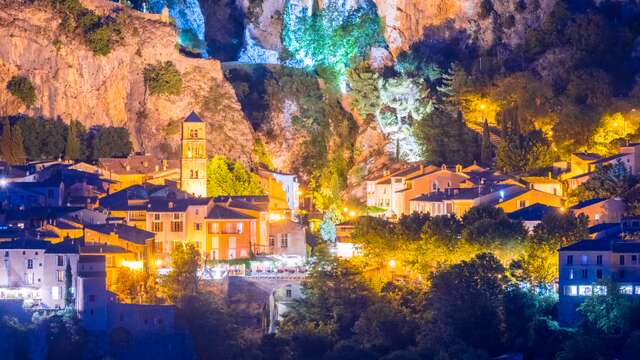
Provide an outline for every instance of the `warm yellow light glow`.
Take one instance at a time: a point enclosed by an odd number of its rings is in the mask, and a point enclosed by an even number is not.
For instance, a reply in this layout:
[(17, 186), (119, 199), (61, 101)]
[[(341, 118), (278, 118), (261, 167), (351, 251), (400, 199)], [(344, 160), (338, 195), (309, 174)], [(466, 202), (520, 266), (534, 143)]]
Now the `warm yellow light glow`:
[(481, 110), (485, 110), (486, 108), (486, 104), (482, 103), (483, 104), (479, 104), (481, 105), (479, 106)]
[(351, 217), (355, 217), (356, 215), (355, 210), (354, 212), (353, 210), (349, 212), (349, 216)]
[(395, 260), (391, 259), (392, 260), (389, 260), (388, 264), (390, 268), (393, 268), (391, 269), (395, 268), (396, 264)]
[(344, 207), (343, 210), (344, 213), (346, 213), (350, 210), (346, 207)]
[(135, 271), (140, 270), (143, 268), (143, 265), (142, 261), (131, 261), (123, 260), (121, 264), (123, 266)]
[(155, 265), (159, 267), (162, 266), (162, 260), (160, 259), (156, 259), (155, 261)]
[(560, 210), (562, 212), (566, 211), (565, 210), (565, 207), (561, 207)]
[(283, 216), (281, 214), (275, 213), (269, 213), (269, 221), (279, 221), (283, 219)]
[(299, 191), (298, 189), (297, 194), (299, 197), (303, 195), (303, 193), (300, 189)]

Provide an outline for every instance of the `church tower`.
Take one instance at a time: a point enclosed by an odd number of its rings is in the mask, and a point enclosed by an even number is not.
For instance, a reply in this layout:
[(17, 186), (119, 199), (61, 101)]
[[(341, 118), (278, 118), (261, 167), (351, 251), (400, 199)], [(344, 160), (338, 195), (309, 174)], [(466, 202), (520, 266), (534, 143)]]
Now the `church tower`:
[(207, 197), (207, 185), (206, 172), (207, 164), (206, 141), (206, 124), (194, 111), (184, 120), (182, 128), (181, 161), (181, 189), (184, 191), (197, 197)]

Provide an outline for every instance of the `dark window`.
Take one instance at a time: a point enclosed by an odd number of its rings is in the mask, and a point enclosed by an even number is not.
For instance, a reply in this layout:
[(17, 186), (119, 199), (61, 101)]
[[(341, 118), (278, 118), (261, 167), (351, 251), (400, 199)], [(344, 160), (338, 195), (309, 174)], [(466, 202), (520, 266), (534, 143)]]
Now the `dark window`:
[(93, 295), (89, 295), (89, 302), (94, 302), (95, 300), (95, 295), (91, 294)]
[(602, 261), (603, 259), (602, 255), (597, 255), (596, 261), (597, 265), (602, 265)]
[(623, 270), (619, 270), (619, 279), (624, 279), (625, 277), (625, 271)]
[(584, 280), (585, 279), (588, 277), (588, 270), (586, 269), (582, 269), (581, 272), (581, 276)]
[(124, 321), (124, 315), (122, 314), (121, 313), (119, 317), (121, 322)]
[(7, 251), (6, 250), (4, 256), (7, 257), (9, 257), (9, 252)]
[(568, 255), (567, 257), (566, 264), (569, 265), (573, 265), (573, 255)]
[(637, 255), (632, 255), (631, 258), (631, 263), (633, 264), (637, 264), (638, 260), (638, 259)]
[(624, 255), (620, 255), (619, 258), (619, 263), (620, 265), (624, 265), (625, 263), (625, 257)]
[(62, 266), (64, 265), (64, 261), (63, 256), (59, 255), (57, 257), (57, 266)]
[(33, 269), (33, 261), (32, 259), (28, 259), (27, 262), (27, 269)]
[(90, 315), (93, 315), (94, 314), (94, 310), (92, 308), (90, 311)]
[(602, 279), (603, 275), (602, 269), (597, 269), (596, 274), (597, 279)]
[(286, 292), (286, 297), (290, 298), (292, 295), (292, 291), (291, 289), (287, 289)]

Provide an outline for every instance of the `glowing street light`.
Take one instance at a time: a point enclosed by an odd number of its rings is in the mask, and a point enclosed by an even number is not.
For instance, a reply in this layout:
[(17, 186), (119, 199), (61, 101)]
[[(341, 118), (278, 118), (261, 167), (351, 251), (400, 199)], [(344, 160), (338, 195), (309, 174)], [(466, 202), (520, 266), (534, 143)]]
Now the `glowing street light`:
[(392, 260), (389, 260), (388, 264), (391, 269), (394, 269), (396, 265), (396, 263), (394, 259), (390, 259)]
[(353, 210), (349, 212), (349, 216), (352, 218), (356, 216), (355, 210), (354, 212)]
[(350, 210), (346, 207), (344, 207), (343, 210), (344, 213), (348, 213), (349, 211)]
[(9, 185), (7, 184), (9, 183), (7, 179), (5, 178), (0, 178), (0, 187), (4, 188)]

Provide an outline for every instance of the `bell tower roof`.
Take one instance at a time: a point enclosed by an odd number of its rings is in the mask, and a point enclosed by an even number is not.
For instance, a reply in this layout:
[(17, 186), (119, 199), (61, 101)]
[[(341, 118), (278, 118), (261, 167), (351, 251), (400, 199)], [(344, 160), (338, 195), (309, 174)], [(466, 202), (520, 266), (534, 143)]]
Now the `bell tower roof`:
[(200, 123), (205, 122), (194, 112), (196, 111), (192, 111), (186, 118), (184, 122), (189, 122), (194, 123), (192, 122)]

